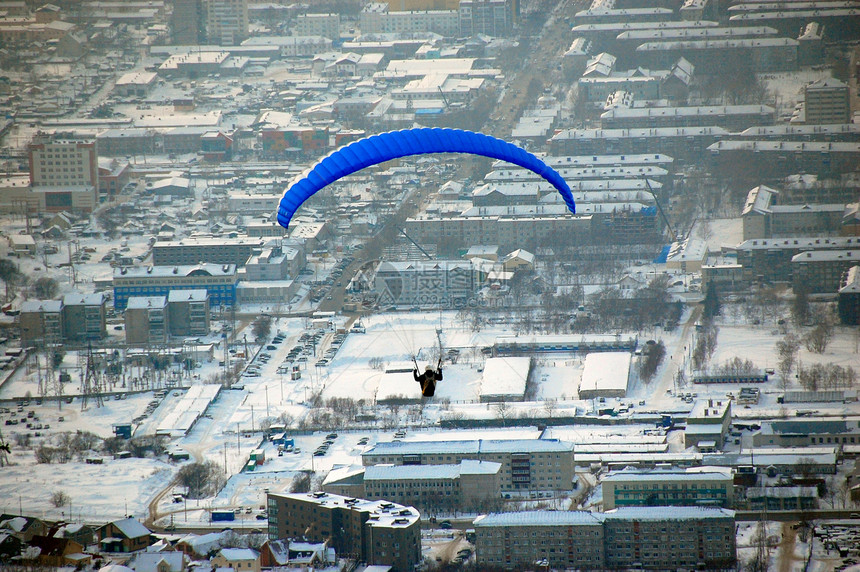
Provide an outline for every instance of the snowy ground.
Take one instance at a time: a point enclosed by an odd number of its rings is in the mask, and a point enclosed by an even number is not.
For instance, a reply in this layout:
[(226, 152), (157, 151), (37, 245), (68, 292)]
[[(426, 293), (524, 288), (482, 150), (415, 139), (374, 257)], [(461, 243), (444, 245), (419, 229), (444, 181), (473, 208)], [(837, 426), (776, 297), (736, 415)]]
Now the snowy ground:
[[(394, 438), (393, 427), (408, 425), (407, 441), (483, 438), (536, 438), (537, 428), (445, 431), (433, 427), (444, 416), (495, 419), (503, 415), (517, 417), (592, 413), (595, 403), (576, 399), (576, 387), (582, 366), (582, 355), (550, 355), (537, 358), (532, 376), (538, 402), (506, 403), (504, 414), (498, 405), (477, 402), (485, 357), (478, 349), (492, 345), (496, 336), (509, 333), (500, 325), (474, 332), (458, 323), (456, 313), (388, 313), (363, 320), (367, 334), (349, 334), (327, 368), (313, 365), (334, 339), (331, 331), (321, 339), (316, 356), (301, 364), (302, 378), (294, 381), (275, 371), (309, 325), (307, 318), (279, 319), (272, 327), (287, 337), (271, 354), (270, 362), (261, 365), (261, 377), (242, 377), (243, 390), (224, 389), (187, 435), (172, 439), (171, 446), (187, 450), (195, 460), (207, 459), (226, 469), (228, 484), (216, 497), (173, 504), (170, 490), (164, 490), (179, 466), (151, 459), (105, 460), (105, 465), (91, 465), (78, 461), (66, 464), (38, 465), (33, 452), (15, 446), (14, 433), (28, 433), (24, 425), (2, 426), (4, 437), (13, 443), (12, 466), (0, 472), (0, 510), (17, 511), (18, 502), (40, 516), (62, 517), (69, 507), (53, 508), (49, 494), (62, 489), (71, 497), (73, 514), (88, 520), (103, 520), (127, 513), (146, 517), (148, 503), (158, 496), (159, 523), (208, 523), (208, 509), (234, 507), (242, 510), (237, 522), (246, 529), (261, 528), (264, 523), (257, 518), (265, 491), (288, 491), (293, 478), (301, 471), (312, 471), (321, 479), (330, 469), (360, 464), (363, 449)], [(312, 394), (321, 390), (323, 397), (349, 397), (373, 403), (381, 371), (370, 367), (370, 358), (378, 357), (388, 364), (408, 364), (414, 352), (422, 365), (438, 347), (437, 328), (441, 328), (442, 347), (461, 350), (456, 364), (448, 364), (436, 397), (419, 408), (400, 408), (397, 418), (367, 429), (340, 432), (325, 456), (311, 455), (326, 437), (327, 430), (294, 437), (299, 451), (278, 456), (277, 448), (262, 439), (260, 424), (283, 413), (298, 421), (309, 411), (305, 403)], [(87, 430), (103, 437), (111, 436), (113, 423), (128, 422), (141, 414), (152, 400), (158, 405), (135, 430), (135, 435), (151, 434), (179, 403), (185, 389), (173, 389), (161, 400), (150, 391), (107, 400), (101, 408), (91, 401), (83, 412), (80, 397), (70, 403), (30, 403), (22, 414), (11, 401), (12, 413), (0, 415), (0, 420), (24, 417), (32, 409), (49, 435), (63, 430)], [(694, 332), (686, 312), (681, 326), (670, 332), (651, 330), (639, 333), (642, 339), (662, 339), (667, 346), (667, 362), (649, 385), (633, 375), (627, 397), (620, 401), (635, 405), (631, 413), (692, 407), (670, 394), (673, 368), (682, 364)], [(762, 367), (774, 367), (774, 344), (780, 337), (774, 325), (745, 326), (730, 314), (722, 320), (713, 364), (737, 357), (752, 359)], [(578, 442), (640, 438), (644, 426), (588, 427), (554, 428), (546, 435)], [(815, 355), (801, 349), (801, 360), (856, 364), (857, 336), (839, 328), (825, 355)], [(776, 405), (777, 380), (764, 384), (761, 405), (735, 411), (738, 416), (754, 418), (788, 413)], [(37, 387), (36, 370), (23, 368), (0, 389), (0, 397), (12, 397)], [(217, 372), (225, 349), (219, 348), (213, 361), (204, 361), (182, 384), (201, 383)], [(724, 396), (736, 386), (687, 386), (686, 391), (697, 391), (700, 398)], [(242, 472), (252, 449), (262, 446), (267, 461), (252, 472)], [(856, 404), (815, 404), (822, 413), (860, 413)], [(683, 450), (680, 431), (668, 435), (670, 451)], [(405, 392), (416, 390), (410, 374), (404, 375)], [(370, 439), (366, 446), (357, 445), (362, 436)], [(599, 504), (598, 490), (589, 502)], [(69, 386), (79, 387), (79, 374)], [(258, 346), (249, 345), (250, 354), (255, 355)], [(71, 365), (77, 361), (71, 354), (66, 359)]]

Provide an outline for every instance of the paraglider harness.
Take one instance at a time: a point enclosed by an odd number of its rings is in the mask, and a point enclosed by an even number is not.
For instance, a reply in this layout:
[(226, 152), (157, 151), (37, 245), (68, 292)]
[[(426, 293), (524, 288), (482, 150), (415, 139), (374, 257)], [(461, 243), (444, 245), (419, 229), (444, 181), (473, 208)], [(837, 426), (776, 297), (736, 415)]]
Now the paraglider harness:
[(434, 397), (437, 382), (442, 380), (443, 377), (441, 367), (441, 356), (438, 362), (435, 370), (429, 365), (426, 366), (424, 373), (419, 375), (418, 365), (414, 356), (413, 361), (414, 365), (413, 376), (416, 382), (420, 383), (423, 397)]

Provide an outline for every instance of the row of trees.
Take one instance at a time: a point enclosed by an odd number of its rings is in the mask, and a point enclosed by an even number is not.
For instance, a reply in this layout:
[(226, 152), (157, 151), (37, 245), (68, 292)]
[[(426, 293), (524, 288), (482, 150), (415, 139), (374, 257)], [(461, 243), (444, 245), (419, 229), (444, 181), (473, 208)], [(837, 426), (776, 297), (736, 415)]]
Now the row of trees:
[[(116, 437), (104, 439), (90, 432), (80, 430), (75, 432), (62, 432), (49, 435), (35, 448), (34, 452), (37, 462), (43, 464), (62, 464), (74, 461), (82, 461), (95, 454), (113, 455), (126, 450), (134, 457), (143, 458), (152, 456), (156, 457), (166, 453), (166, 441), (164, 437), (146, 436), (136, 437), (127, 440)], [(32, 441), (28, 433), (14, 433), (16, 446), (27, 449), (31, 447)]]

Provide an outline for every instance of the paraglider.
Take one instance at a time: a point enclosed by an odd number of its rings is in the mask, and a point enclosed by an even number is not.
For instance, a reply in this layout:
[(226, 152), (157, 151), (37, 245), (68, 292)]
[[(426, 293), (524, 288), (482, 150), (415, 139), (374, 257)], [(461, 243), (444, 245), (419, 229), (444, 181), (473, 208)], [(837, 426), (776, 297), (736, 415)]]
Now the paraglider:
[(425, 398), (434, 396), (437, 382), (443, 379), (441, 364), (441, 356), (435, 369), (429, 363), (425, 368), (425, 372), (419, 375), (417, 362), (413, 356), (413, 361), (415, 365), (413, 372), (413, 379), (421, 385), (422, 394)]
[(297, 209), (313, 194), (337, 180), (366, 167), (404, 156), (434, 153), (466, 153), (504, 160), (535, 172), (553, 185), (559, 192), (571, 213), (575, 213), (575, 203), (569, 187), (559, 173), (532, 154), (515, 145), (484, 134), (451, 128), (416, 128), (378, 134), (350, 143), (326, 156), (288, 187), (280, 201), (277, 216), (278, 223), (286, 229)]

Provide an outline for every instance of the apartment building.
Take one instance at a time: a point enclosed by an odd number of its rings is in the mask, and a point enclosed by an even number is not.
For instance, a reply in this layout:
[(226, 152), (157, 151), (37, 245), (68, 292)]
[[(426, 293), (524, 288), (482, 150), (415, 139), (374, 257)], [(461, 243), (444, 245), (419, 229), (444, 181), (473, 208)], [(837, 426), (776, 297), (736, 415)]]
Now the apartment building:
[(340, 14), (332, 14), (307, 13), (305, 14), (299, 14), (296, 18), (294, 33), (298, 36), (320, 36), (334, 40), (338, 40), (340, 36)]
[(838, 293), (838, 311), (842, 325), (856, 325), (860, 324), (860, 266), (852, 266), (849, 270), (844, 273)]
[(488, 514), (475, 520), (476, 540), (476, 554), (478, 565), (512, 569), (531, 568), (538, 564), (553, 569), (577, 569), (592, 570), (642, 568), (646, 569), (711, 568), (731, 567), (736, 562), (735, 516), (733, 511), (718, 508), (682, 507), (638, 507), (616, 509), (603, 513), (592, 513), (581, 511), (538, 511)]
[(553, 439), (535, 439), (531, 440), (475, 440), (428, 442), (380, 442), (362, 454), (362, 463), (365, 467), (381, 464), (406, 465), (432, 465), (457, 464), (464, 460), (488, 461), (502, 464), (499, 474), (501, 491), (523, 490), (536, 491), (569, 490), (574, 477), (573, 444)]
[(803, 88), (804, 98), (804, 113), (803, 122), (809, 124), (847, 124), (850, 120), (850, 98), (848, 85), (834, 78), (830, 77), (810, 83)]
[(220, 238), (204, 238), (198, 239), (188, 238), (176, 241), (155, 242), (152, 249), (153, 264), (157, 266), (188, 265), (201, 263), (218, 264), (228, 264), (242, 267), (255, 251), (261, 252), (267, 242), (262, 239), (248, 237)]
[(205, 39), (204, 28), (204, 15), (203, 0), (173, 0), (173, 10), (171, 18), (171, 25), (172, 43), (175, 45), (197, 45), (203, 43)]
[(460, 37), (467, 37), (482, 34), (498, 37), (502, 37), (508, 35), (512, 29), (517, 16), (516, 11), (519, 4), (518, 0), (460, 0), (458, 9), (460, 25)]
[(167, 340), (168, 330), (168, 319), (167, 300), (166, 296), (133, 296), (128, 299), (124, 316), (126, 335), (126, 344), (133, 345), (163, 343)]
[(63, 339), (64, 332), (62, 306), (62, 300), (33, 300), (22, 303), (19, 319), (22, 346), (30, 346), (45, 343), (60, 343)]
[(592, 234), (592, 215), (535, 214), (509, 215), (502, 214), (486, 216), (475, 211), (467, 216), (460, 216), (448, 218), (428, 217), (406, 219), (405, 230), (413, 239), (422, 244), (448, 244), (466, 248), (479, 244), (498, 244), (502, 250), (512, 250), (520, 247), (531, 249), (542, 243), (560, 238), (571, 241), (589, 241)]
[(100, 340), (106, 336), (106, 302), (104, 294), (100, 293), (89, 294), (71, 293), (64, 296), (62, 301), (64, 321), (64, 338), (68, 341)]
[(352, 498), (323, 492), (286, 494), (267, 493), (268, 523), (268, 535), (270, 540), (287, 539), (304, 539), (310, 542), (320, 542), (328, 540), (339, 556), (350, 558), (372, 565), (389, 566), (395, 572), (413, 572), (414, 568), (421, 560), (420, 515), (416, 509), (391, 502)]
[(190, 290), (171, 290), (168, 295), (169, 333), (174, 336), (185, 336), (208, 335), (210, 331), (210, 312), (209, 293), (204, 289), (192, 289)]
[(798, 254), (809, 251), (844, 251), (860, 249), (860, 237), (809, 237), (795, 236), (797, 237), (746, 240), (732, 249), (737, 254), (737, 261), (743, 270), (744, 281), (793, 282), (793, 273), (795, 269), (791, 260)]
[(106, 306), (104, 294), (99, 293), (91, 294), (69, 293), (59, 300), (27, 301), (22, 306), (19, 320), (22, 340), (26, 345), (36, 342), (47, 343), (78, 342), (105, 338), (106, 332)]
[(793, 278), (795, 289), (801, 285), (808, 293), (819, 294), (836, 294), (840, 288), (843, 276), (851, 267), (860, 264), (860, 250), (824, 250), (809, 251), (798, 254), (792, 258)]
[(632, 506), (712, 506), (726, 508), (732, 508), (734, 500), (734, 489), (732, 473), (726, 469), (704, 467), (692, 469), (663, 469), (647, 470), (627, 469), (611, 473), (602, 479), (603, 503), (604, 510)]
[(860, 161), (860, 142), (777, 141), (761, 139), (729, 139), (723, 133), (722, 140), (709, 144), (701, 155), (709, 155), (712, 169), (720, 175), (743, 176), (760, 180), (780, 179), (799, 173), (803, 173), (831, 177), (839, 174), (853, 172)]
[(222, 46), (233, 46), (238, 45), (248, 37), (248, 0), (204, 0), (206, 20), (206, 35), (209, 42)]
[(807, 236), (825, 234), (838, 234), (845, 209), (845, 204), (810, 204), (784, 205), (778, 203), (780, 191), (761, 184), (749, 191), (741, 216), (743, 222), (744, 240), (794, 236)]
[(456, 37), (459, 33), (459, 15), (458, 10), (392, 11), (386, 2), (370, 2), (364, 6), (359, 17), (359, 26), (363, 33), (405, 33), (430, 32), (449, 37)]
[(774, 124), (776, 116), (775, 108), (765, 105), (728, 105), (724, 106), (646, 107), (615, 108), (605, 111), (600, 117), (601, 129), (665, 127), (693, 127), (718, 126), (734, 132), (754, 126)]

